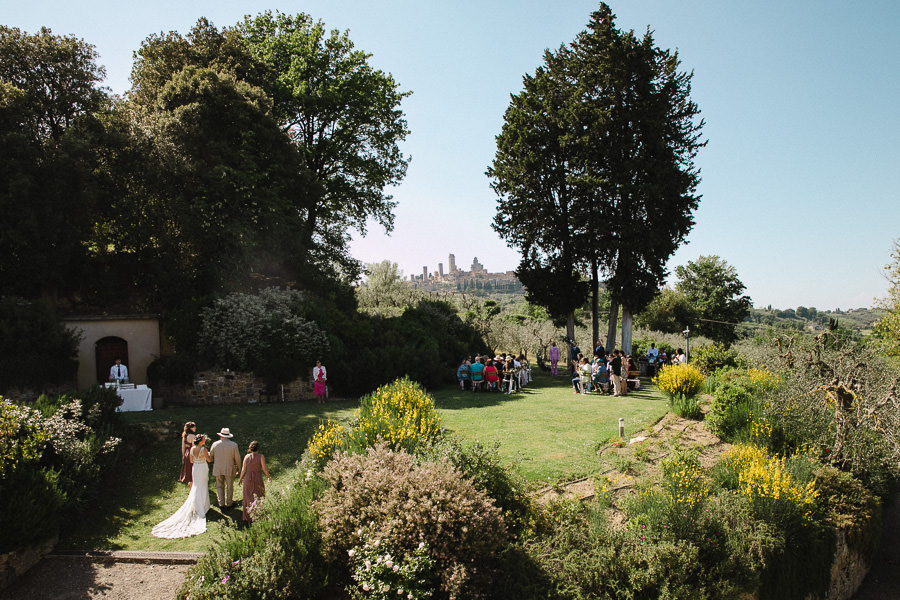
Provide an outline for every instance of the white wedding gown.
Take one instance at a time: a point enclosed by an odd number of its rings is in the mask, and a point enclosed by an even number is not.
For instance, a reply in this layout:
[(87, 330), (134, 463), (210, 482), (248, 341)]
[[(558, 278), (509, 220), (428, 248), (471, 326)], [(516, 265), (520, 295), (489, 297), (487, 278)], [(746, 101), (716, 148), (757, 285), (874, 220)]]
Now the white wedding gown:
[(208, 486), (209, 468), (205, 457), (199, 458), (192, 447), (194, 458), (192, 469), (193, 483), (188, 497), (181, 507), (171, 516), (151, 529), (153, 536), (170, 539), (187, 537), (204, 533), (206, 529), (206, 514), (210, 507), (209, 490)]

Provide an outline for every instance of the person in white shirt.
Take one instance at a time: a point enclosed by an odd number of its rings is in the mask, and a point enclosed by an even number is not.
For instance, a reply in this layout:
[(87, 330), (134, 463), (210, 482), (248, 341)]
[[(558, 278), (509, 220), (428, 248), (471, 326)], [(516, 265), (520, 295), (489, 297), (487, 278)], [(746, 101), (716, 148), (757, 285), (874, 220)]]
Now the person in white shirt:
[(648, 375), (652, 377), (655, 376), (656, 364), (658, 360), (659, 354), (659, 350), (655, 347), (655, 343), (651, 343), (651, 345), (647, 352), (648, 368)]
[(110, 373), (109, 380), (114, 381), (126, 382), (129, 378), (128, 373), (128, 369), (126, 365), (122, 364), (120, 356), (115, 358), (115, 364), (110, 369)]

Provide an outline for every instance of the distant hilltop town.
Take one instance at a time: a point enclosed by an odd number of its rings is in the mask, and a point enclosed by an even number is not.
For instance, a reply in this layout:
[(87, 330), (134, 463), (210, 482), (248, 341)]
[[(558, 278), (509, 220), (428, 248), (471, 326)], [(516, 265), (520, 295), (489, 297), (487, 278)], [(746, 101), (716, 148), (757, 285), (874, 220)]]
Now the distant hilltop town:
[(476, 257), (472, 260), (471, 271), (465, 271), (458, 268), (456, 264), (455, 255), (451, 253), (448, 259), (449, 269), (445, 272), (443, 263), (438, 263), (437, 270), (429, 273), (428, 266), (423, 266), (421, 275), (410, 274), (410, 282), (415, 288), (427, 291), (447, 291), (474, 292), (478, 291), (491, 292), (522, 292), (522, 285), (517, 279), (513, 271), (494, 273), (488, 272)]

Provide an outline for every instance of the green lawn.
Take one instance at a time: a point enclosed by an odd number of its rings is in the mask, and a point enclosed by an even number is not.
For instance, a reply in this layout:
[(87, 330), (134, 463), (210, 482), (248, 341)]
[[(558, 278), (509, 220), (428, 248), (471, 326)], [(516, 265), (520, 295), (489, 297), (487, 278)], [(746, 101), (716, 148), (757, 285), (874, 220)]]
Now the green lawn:
[[(166, 409), (120, 415), (132, 432), (124, 442), (104, 490), (79, 522), (69, 523), (58, 545), (58, 550), (130, 550), (198, 552), (220, 536), (224, 528), (241, 520), (240, 510), (220, 512), (216, 505), (214, 485), (210, 484), (212, 508), (207, 516), (208, 534), (179, 540), (161, 540), (149, 534), (152, 527), (173, 513), (187, 497), (187, 486), (176, 482), (180, 471), (180, 435), (184, 421), (195, 420), (199, 432), (214, 436), (223, 427), (230, 427), (243, 454), (250, 440), (259, 440), (273, 479), (267, 490), (280, 489), (289, 483), (291, 467), (298, 461), (318, 423), (328, 418), (348, 423), (358, 403), (353, 399), (320, 405), (312, 403), (210, 406)], [(540, 373), (533, 384), (514, 395), (462, 392), (455, 386), (433, 392), (444, 426), (465, 437), (488, 443), (499, 441), (501, 455), (535, 485), (578, 477), (598, 471), (597, 446), (618, 434), (618, 419), (624, 416), (627, 435), (641, 429), (667, 412), (664, 397), (650, 383), (625, 398), (574, 395), (566, 377), (553, 378)], [(235, 497), (240, 500), (240, 488), (236, 486)]]
[(647, 380), (643, 380), (641, 389), (631, 392), (625, 397), (574, 394), (567, 376), (552, 377), (538, 372), (534, 382), (520, 392), (512, 394), (463, 392), (456, 388), (449, 388), (433, 393), (445, 427), (465, 437), (487, 443), (499, 441), (501, 454), (508, 462), (517, 464), (525, 479), (536, 484), (569, 480), (597, 472), (599, 467), (596, 451), (599, 445), (618, 434), (618, 418), (625, 418), (626, 436), (641, 429), (666, 413), (666, 397)]

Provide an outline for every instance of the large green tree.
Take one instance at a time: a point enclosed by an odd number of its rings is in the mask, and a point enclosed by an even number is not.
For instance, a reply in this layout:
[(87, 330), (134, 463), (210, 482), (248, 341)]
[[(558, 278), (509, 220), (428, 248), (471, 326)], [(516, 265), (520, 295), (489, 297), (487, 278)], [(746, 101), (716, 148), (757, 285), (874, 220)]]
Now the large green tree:
[(578, 98), (563, 59), (564, 49), (560, 48), (557, 52), (545, 51), (544, 63), (534, 74), (523, 77), (523, 91), (512, 96), (504, 117), (504, 126), (496, 139), (497, 149), (494, 160), (487, 172), (492, 188), (499, 197), (493, 227), (511, 246), (522, 250), (522, 259), (515, 273), (525, 287), (528, 301), (546, 307), (554, 318), (566, 317), (568, 339), (574, 337), (574, 310), (584, 304), (588, 288), (581, 280), (577, 262), (581, 257), (581, 221), (579, 217), (584, 208), (577, 205), (585, 200), (574, 170), (578, 168), (576, 136), (570, 117)]
[(297, 207), (303, 226), (298, 234), (312, 268), (326, 267), (343, 275), (350, 281), (356, 280), (361, 265), (347, 252), (351, 229), (365, 234), (370, 219), (390, 231), (393, 227), (393, 210), (396, 204), (385, 190), (405, 178), (408, 160), (398, 148), (409, 132), (399, 103), (408, 95), (391, 76), (369, 65), (370, 54), (355, 48), (347, 32), (326, 31), (324, 24), (305, 14), (290, 15), (266, 12), (254, 17), (248, 17), (236, 28), (253, 59), (263, 70), (262, 86), (272, 99), (276, 118), (299, 152), (311, 202), (304, 197)]
[(699, 109), (690, 98), (692, 73), (679, 71), (680, 63), (677, 53), (657, 47), (650, 31), (639, 37), (616, 28), (614, 14), (602, 3), (586, 28), (569, 47), (584, 101), (579, 104), (579, 119), (583, 133), (585, 187), (591, 195), (591, 216), (586, 234), (591, 241), (588, 245), (605, 277), (605, 286), (611, 297), (610, 337), (614, 336), (617, 306), (623, 307), (623, 346), (630, 346), (630, 316), (649, 304), (667, 275), (665, 265), (693, 226), (693, 213), (700, 201), (696, 191), (700, 175), (692, 160), (705, 143), (699, 139), (703, 121), (698, 121)]
[[(616, 28), (613, 13), (603, 3), (574, 43), (548, 53), (534, 77), (525, 77), (525, 90), (512, 100), (492, 167), (487, 172), (499, 197), (495, 229), (513, 246), (523, 249), (523, 256), (549, 255), (564, 269), (579, 264), (592, 280), (595, 331), (601, 277), (612, 299), (609, 344), (614, 342), (615, 323), (620, 305), (630, 325), (630, 313), (647, 305), (666, 276), (665, 264), (693, 225), (692, 213), (700, 200), (695, 192), (700, 175), (692, 162), (702, 143), (698, 108), (690, 99), (690, 73), (680, 72), (677, 53), (657, 48), (650, 32), (640, 38)], [(582, 300), (560, 285), (557, 289), (580, 306)]]
[(74, 291), (86, 275), (87, 245), (93, 214), (104, 209), (96, 168), (98, 157), (94, 143), (101, 128), (95, 115), (106, 106), (106, 94), (99, 86), (104, 76), (104, 69), (96, 63), (97, 55), (94, 47), (72, 36), (57, 36), (44, 27), (38, 34), (29, 34), (18, 29), (0, 26), (0, 187), (0, 211), (3, 215), (0, 228), (0, 292), (53, 299)]
[(364, 231), (370, 218), (390, 229), (394, 204), (384, 190), (404, 177), (406, 162), (397, 145), (408, 133), (399, 105), (404, 95), (390, 76), (369, 67), (369, 55), (355, 49), (347, 34), (326, 33), (323, 25), (307, 16), (266, 13), (221, 30), (202, 18), (185, 37), (173, 32), (148, 37), (137, 54), (126, 109), (135, 137), (149, 149), (152, 160), (144, 166), (145, 178), (133, 186), (131, 209), (123, 212), (148, 224), (143, 230), (156, 232), (125, 245), (152, 263), (173, 265), (159, 274), (163, 283), (175, 277), (191, 283), (189, 296), (245, 289), (250, 279), (270, 279), (315, 290), (321, 280), (355, 281), (361, 265), (348, 254), (349, 231)]
[(745, 287), (738, 277), (736, 269), (718, 256), (699, 256), (696, 262), (689, 261), (687, 265), (676, 267), (677, 280), (675, 290), (685, 296), (697, 312), (696, 333), (706, 336), (719, 343), (729, 344), (737, 339), (737, 325), (749, 315), (752, 304), (749, 296), (744, 295)]

